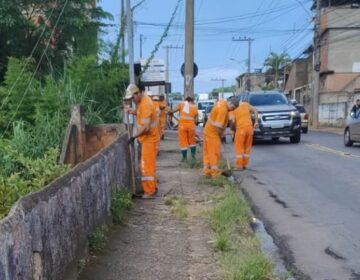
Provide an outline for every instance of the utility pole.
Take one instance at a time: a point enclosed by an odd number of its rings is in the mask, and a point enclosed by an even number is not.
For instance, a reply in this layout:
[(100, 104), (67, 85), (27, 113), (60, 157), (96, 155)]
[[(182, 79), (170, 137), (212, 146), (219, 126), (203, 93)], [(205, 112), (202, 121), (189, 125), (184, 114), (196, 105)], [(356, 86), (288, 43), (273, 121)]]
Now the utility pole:
[[(124, 32), (122, 32), (121, 37), (121, 53), (122, 63), (125, 64), (125, 37)], [(124, 21), (125, 13), (125, 9), (124, 0), (121, 0), (121, 16), (120, 20), (121, 26), (121, 30), (125, 30), (124, 27), (124, 25), (126, 25)]]
[(169, 70), (169, 63), (170, 65), (169, 60), (170, 62), (169, 57), (169, 50), (172, 49), (182, 49), (185, 47), (181, 46), (177, 46), (168, 45), (163, 47), (165, 50), (166, 48), (166, 65), (165, 82), (168, 83), (169, 83), (170, 79)]
[(246, 37), (240, 38), (242, 37), (237, 38), (233, 38), (232, 41), (241, 42), (248, 42), (248, 58), (247, 65), (248, 63), (247, 78), (246, 85), (247, 91), (251, 91), (251, 50), (252, 42), (256, 40), (249, 38), (245, 36)]
[(194, 0), (186, 0), (186, 8), (185, 31), (185, 62), (184, 85), (184, 91), (185, 97), (191, 96), (190, 97), (194, 98)]
[(223, 99), (224, 93), (224, 84), (226, 80), (227, 79), (221, 78), (213, 78), (210, 80), (215, 81), (220, 81), (221, 83), (221, 95)]
[(127, 23), (128, 39), (128, 43), (129, 63), (129, 79), (130, 83), (135, 84), (135, 80), (134, 63), (134, 51), (133, 32), (133, 22), (131, 4), (131, 0), (127, 0), (126, 2), (127, 6)]
[(319, 101), (320, 79), (319, 75), (320, 69), (320, 28), (321, 6), (321, 0), (316, 0), (316, 10), (315, 21), (314, 44), (314, 60), (313, 71), (312, 100), (312, 124), (316, 129), (319, 125)]

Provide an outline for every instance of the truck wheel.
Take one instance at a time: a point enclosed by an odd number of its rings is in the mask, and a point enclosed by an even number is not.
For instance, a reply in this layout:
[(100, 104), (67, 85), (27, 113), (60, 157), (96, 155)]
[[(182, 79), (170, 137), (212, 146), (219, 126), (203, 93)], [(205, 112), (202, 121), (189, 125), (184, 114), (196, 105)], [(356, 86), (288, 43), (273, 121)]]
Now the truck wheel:
[(275, 142), (279, 141), (280, 137), (272, 137), (272, 141)]
[(351, 140), (351, 136), (349, 128), (346, 128), (344, 134), (344, 145), (348, 147), (352, 146), (353, 145), (353, 141)]
[(302, 132), (298, 131), (296, 132), (295, 132), (294, 136), (291, 136), (290, 138), (290, 142), (293, 143), (299, 143), (301, 139), (301, 133)]
[(302, 132), (305, 134), (309, 133), (308, 132), (308, 127), (304, 127), (306, 128), (302, 128)]

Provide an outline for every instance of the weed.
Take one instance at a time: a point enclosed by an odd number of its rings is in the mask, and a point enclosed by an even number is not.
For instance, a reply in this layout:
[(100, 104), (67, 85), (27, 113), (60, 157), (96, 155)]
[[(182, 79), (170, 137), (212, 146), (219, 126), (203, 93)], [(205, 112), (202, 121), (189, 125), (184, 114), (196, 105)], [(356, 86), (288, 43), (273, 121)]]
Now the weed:
[(124, 223), (127, 211), (128, 210), (132, 208), (133, 204), (131, 197), (131, 193), (125, 190), (120, 190), (122, 191), (115, 192), (112, 198), (111, 209), (114, 224), (120, 224)]
[(214, 247), (216, 251), (222, 252), (222, 262), (225, 269), (228, 273), (228, 279), (235, 280), (262, 280), (275, 279), (272, 274), (272, 263), (262, 254), (258, 241), (251, 231), (249, 227), (250, 212), (248, 204), (241, 195), (231, 183), (227, 182), (225, 184), (225, 192), (216, 198), (217, 204), (213, 210), (209, 213), (209, 223), (215, 233)]
[(165, 199), (165, 205), (169, 206), (171, 209), (171, 213), (173, 213), (177, 218), (182, 219), (186, 219), (189, 215), (188, 211), (186, 207), (186, 201), (183, 199), (185, 198), (174, 196), (170, 196)]
[(196, 159), (191, 159), (185, 162), (181, 162), (180, 164), (180, 168), (181, 167), (185, 168), (198, 169), (202, 167), (202, 162), (200, 160)]
[(93, 233), (89, 234), (88, 238), (89, 244), (89, 248), (91, 253), (93, 254), (100, 253), (105, 249), (107, 238), (108, 227), (104, 225), (96, 229)]

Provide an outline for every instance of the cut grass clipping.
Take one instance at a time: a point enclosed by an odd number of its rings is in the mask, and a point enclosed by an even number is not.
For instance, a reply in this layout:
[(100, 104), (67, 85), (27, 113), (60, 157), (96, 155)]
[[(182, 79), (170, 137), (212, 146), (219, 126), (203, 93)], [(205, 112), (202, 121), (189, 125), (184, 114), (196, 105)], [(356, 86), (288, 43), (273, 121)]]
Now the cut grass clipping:
[(133, 204), (131, 197), (131, 193), (125, 190), (121, 190), (113, 194), (111, 206), (111, 210), (114, 224), (123, 224), (125, 221), (126, 215), (128, 210), (132, 208)]
[(269, 260), (262, 254), (259, 242), (254, 235), (249, 226), (250, 215), (249, 207), (246, 202), (235, 187), (228, 182), (225, 186), (225, 193), (219, 198), (216, 207), (210, 212), (209, 221), (215, 233), (214, 248), (221, 253), (221, 260), (227, 275), (227, 279), (238, 280), (264, 280), (277, 279), (273, 275), (273, 266)]
[(189, 214), (186, 208), (186, 200), (185, 202), (184, 198), (175, 196), (170, 196), (165, 199), (165, 205), (170, 206), (171, 212), (173, 214), (178, 218), (181, 219), (186, 219), (189, 215)]

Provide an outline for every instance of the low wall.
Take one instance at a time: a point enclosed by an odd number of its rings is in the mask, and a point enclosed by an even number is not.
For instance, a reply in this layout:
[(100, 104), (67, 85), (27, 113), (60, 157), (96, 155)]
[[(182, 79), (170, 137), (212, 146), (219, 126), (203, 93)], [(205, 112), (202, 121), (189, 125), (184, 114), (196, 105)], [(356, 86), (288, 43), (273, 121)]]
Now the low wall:
[(78, 261), (86, 254), (87, 246), (87, 235), (97, 227), (109, 221), (111, 216), (111, 192), (115, 189), (130, 186), (131, 170), (129, 165), (130, 161), (126, 135), (122, 135), (112, 144), (90, 159), (78, 165), (64, 176), (57, 179), (41, 191), (27, 196), (19, 200), (14, 206), (7, 217), (0, 221), (0, 280), (10, 280), (45, 279), (49, 280), (66, 279), (75, 279)]

